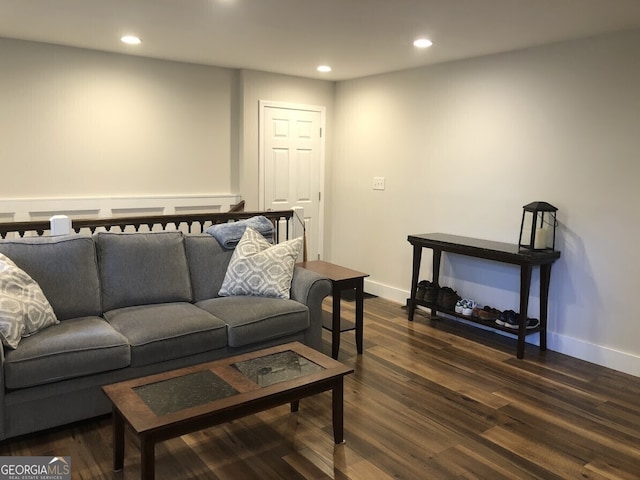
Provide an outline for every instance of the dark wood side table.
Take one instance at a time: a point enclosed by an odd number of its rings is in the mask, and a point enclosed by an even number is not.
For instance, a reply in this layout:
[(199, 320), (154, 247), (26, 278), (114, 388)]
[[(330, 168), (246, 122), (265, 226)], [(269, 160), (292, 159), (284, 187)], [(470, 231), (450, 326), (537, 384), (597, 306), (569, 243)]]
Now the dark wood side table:
[[(413, 247), (413, 265), (411, 291), (411, 295), (408, 301), (408, 320), (413, 321), (415, 307), (419, 304), (431, 309), (432, 315), (436, 315), (438, 311), (444, 310), (437, 305), (428, 303), (416, 299), (417, 286), (423, 248), (430, 248), (433, 252), (433, 267), (432, 282), (438, 285), (441, 256), (442, 252), (447, 252), (521, 266), (520, 267), (520, 320), (517, 332), (497, 326), (493, 321), (490, 327), (511, 333), (517, 333), (517, 358), (522, 359), (524, 355), (525, 337), (528, 333), (540, 332), (540, 350), (547, 350), (547, 313), (551, 266), (560, 256), (560, 252), (555, 250), (535, 251), (521, 250), (518, 245), (504, 243), (439, 233), (424, 234), (408, 235), (408, 241)], [(532, 270), (534, 266), (540, 266), (540, 327), (532, 330), (526, 330), (526, 323)], [(469, 317), (463, 317), (450, 311), (445, 311), (446, 314), (460, 317), (479, 323), (486, 323)]]
[(364, 278), (369, 276), (368, 274), (353, 270), (321, 260), (297, 263), (301, 267), (319, 274), (328, 278), (332, 284), (332, 298), (333, 306), (331, 328), (329, 328), (332, 332), (332, 357), (337, 360), (338, 356), (340, 344), (340, 335), (342, 331), (352, 330), (354, 327), (341, 327), (341, 315), (340, 311), (341, 293), (344, 290), (355, 289), (355, 295), (356, 306), (355, 315), (355, 334), (358, 355), (363, 353), (363, 341), (364, 283)]

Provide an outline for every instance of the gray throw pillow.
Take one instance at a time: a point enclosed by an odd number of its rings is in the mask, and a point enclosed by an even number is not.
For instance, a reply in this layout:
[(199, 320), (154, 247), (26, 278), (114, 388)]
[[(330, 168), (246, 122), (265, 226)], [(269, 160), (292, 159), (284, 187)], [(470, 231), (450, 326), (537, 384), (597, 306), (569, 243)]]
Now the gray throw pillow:
[(38, 284), (25, 272), (21, 269), (10, 259), (4, 255), (0, 253), (0, 339), (5, 346), (15, 349), (22, 338), (33, 334), (42, 329), (59, 322), (52, 308)]
[(299, 238), (273, 245), (268, 242), (262, 235), (250, 227), (247, 227), (230, 260), (219, 295), (224, 296), (244, 295), (283, 298), (290, 298), (290, 290), (295, 262), (301, 250), (303, 239)]

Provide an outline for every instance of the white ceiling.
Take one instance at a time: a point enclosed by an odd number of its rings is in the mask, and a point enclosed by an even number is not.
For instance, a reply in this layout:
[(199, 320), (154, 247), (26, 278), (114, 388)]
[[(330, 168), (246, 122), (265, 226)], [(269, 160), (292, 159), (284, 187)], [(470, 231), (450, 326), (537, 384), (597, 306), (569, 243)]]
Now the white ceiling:
[[(166, 59), (236, 68), (246, 68), (314, 78), (340, 80), (533, 46), (563, 40), (640, 27), (640, 0), (0, 0), (0, 36)], [(434, 43), (434, 47), (418, 52), (411, 44), (418, 36), (428, 36)], [(129, 32), (141, 36), (143, 43), (135, 47), (122, 44), (118, 39)], [(315, 72), (315, 66), (325, 63), (333, 66), (333, 72), (326, 74)]]

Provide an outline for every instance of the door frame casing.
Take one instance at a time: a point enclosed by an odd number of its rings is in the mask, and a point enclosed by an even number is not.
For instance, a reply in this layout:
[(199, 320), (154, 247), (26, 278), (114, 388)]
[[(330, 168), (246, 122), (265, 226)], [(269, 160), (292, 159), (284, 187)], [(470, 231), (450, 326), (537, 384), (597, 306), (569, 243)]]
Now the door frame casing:
[(324, 199), (325, 157), (326, 107), (322, 106), (273, 101), (263, 100), (259, 100), (259, 121), (258, 125), (259, 135), (259, 187), (258, 191), (259, 207), (260, 211), (265, 209), (265, 196), (266, 192), (265, 183), (265, 112), (266, 108), (279, 108), (293, 110), (299, 110), (316, 112), (320, 113), (320, 126), (321, 132), (319, 146), (319, 190), (318, 219), (318, 250), (319, 258), (323, 258), (324, 244), (323, 240), (324, 226)]

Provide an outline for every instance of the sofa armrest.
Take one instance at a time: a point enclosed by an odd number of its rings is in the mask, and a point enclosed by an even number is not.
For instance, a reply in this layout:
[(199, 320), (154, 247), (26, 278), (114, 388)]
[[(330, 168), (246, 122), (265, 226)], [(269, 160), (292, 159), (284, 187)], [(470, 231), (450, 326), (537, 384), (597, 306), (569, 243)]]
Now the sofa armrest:
[(306, 305), (309, 310), (310, 326), (307, 332), (305, 343), (316, 350), (321, 351), (322, 339), (322, 303), (325, 297), (331, 293), (332, 287), (329, 279), (309, 270), (296, 266), (294, 272), (291, 287), (291, 299)]

